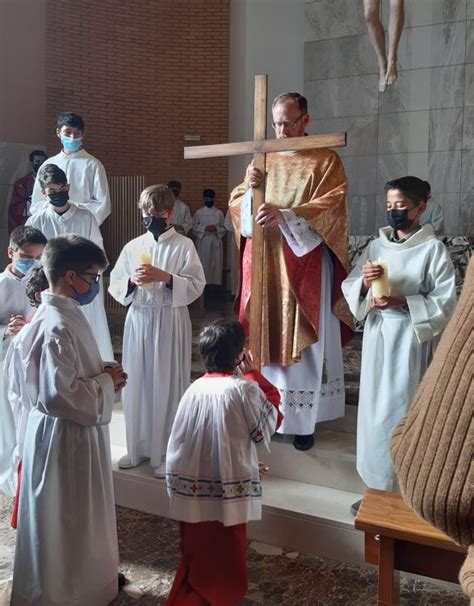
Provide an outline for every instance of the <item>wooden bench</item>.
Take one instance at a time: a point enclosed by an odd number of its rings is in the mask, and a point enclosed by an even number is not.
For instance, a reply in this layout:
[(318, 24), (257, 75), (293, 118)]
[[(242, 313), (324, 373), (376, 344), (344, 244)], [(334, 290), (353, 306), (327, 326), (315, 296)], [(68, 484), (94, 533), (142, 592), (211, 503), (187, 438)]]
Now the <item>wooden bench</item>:
[(425, 521), (405, 503), (399, 494), (370, 489), (365, 494), (355, 520), (355, 527), (365, 533), (365, 559), (367, 563), (378, 565), (379, 572), (378, 585), (378, 606), (394, 606), (399, 604), (399, 571), (406, 572), (457, 583), (459, 571), (466, 556), (467, 549), (458, 546), (448, 537)]

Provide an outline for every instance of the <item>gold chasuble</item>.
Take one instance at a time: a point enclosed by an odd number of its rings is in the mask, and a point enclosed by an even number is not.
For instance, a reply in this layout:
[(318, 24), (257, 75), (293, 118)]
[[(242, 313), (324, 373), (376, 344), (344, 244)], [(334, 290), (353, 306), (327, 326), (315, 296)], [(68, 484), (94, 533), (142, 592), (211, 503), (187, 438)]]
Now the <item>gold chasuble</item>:
[[(342, 345), (352, 337), (352, 316), (342, 295), (340, 285), (348, 274), (346, 193), (347, 181), (340, 158), (335, 152), (328, 149), (315, 149), (299, 152), (267, 153), (266, 202), (284, 209), (290, 209), (299, 217), (303, 218), (323, 239), (331, 258), (333, 267), (332, 306), (333, 311), (340, 321)], [(322, 255), (321, 245), (300, 258), (296, 256), (288, 245), (278, 226), (264, 228), (265, 253), (263, 263), (263, 294), (262, 365), (276, 364), (282, 366), (289, 366), (301, 359), (301, 351), (318, 341)], [(241, 281), (240, 292), (236, 303), (240, 320), (248, 330), (250, 287), (251, 239), (242, 237), (240, 230), (240, 201), (249, 188), (247, 179), (234, 189), (229, 203), (241, 260)]]

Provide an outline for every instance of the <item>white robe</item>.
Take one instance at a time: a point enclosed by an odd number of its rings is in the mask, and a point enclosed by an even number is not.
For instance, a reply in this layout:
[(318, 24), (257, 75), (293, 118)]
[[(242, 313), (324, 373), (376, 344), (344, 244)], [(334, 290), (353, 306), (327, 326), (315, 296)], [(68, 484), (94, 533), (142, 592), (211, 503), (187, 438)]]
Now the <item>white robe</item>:
[[(267, 379), (279, 389), (281, 396), (280, 410), (285, 415), (277, 433), (285, 434), (308, 435), (313, 434), (316, 423), (334, 419), (345, 415), (345, 400), (344, 377), (340, 324), (331, 307), (332, 281), (332, 261), (322, 238), (303, 218), (299, 217), (289, 208), (281, 211), (286, 222), (279, 228), (296, 257), (300, 257), (312, 251), (318, 246), (323, 246), (322, 266), (320, 292), (319, 337), (318, 341), (302, 351), (300, 362), (285, 367), (274, 364), (262, 367), (261, 372)], [(248, 190), (241, 200), (241, 232), (244, 237), (252, 237), (251, 190)]]
[(232, 219), (229, 209), (225, 216), (224, 224), (227, 231), (227, 260), (230, 271), (230, 291), (232, 295), (237, 295), (239, 284), (239, 250), (235, 238), (235, 234), (232, 221)]
[[(69, 192), (71, 198), (78, 207), (83, 208), (93, 213), (100, 226), (111, 212), (109, 189), (105, 170), (101, 162), (82, 148), (75, 153), (67, 154), (62, 151), (46, 160), (43, 165), (55, 164), (65, 172), (70, 186)], [(47, 203), (41, 192), (39, 180), (36, 179), (32, 195), (30, 214), (34, 215), (44, 208)]]
[[(169, 436), (179, 401), (190, 382), (192, 334), (191, 323), (187, 306), (200, 296), (205, 286), (204, 272), (193, 243), (190, 239), (170, 228), (155, 241), (153, 235), (148, 232), (126, 244), (110, 276), (109, 293), (123, 305), (131, 304), (126, 317), (123, 345), (123, 366), (129, 377), (123, 395), (126, 430), (127, 452), (133, 464), (138, 464), (141, 457), (150, 458), (153, 467), (158, 467), (164, 457)], [(129, 279), (140, 264), (142, 252), (148, 252), (152, 258), (151, 264), (173, 274), (172, 290), (163, 283), (154, 283), (151, 289), (137, 288), (127, 296)]]
[(7, 268), (0, 275), (0, 490), (8, 496), (14, 496), (16, 489), (16, 465), (12, 462), (16, 441), (16, 424), (14, 415), (8, 399), (8, 387), (4, 371), (4, 360), (13, 337), (5, 337), (5, 332), (11, 315), (23, 315), (27, 320), (33, 315), (35, 310), (27, 298), (25, 291), (27, 276), (19, 279)]
[[(378, 239), (371, 242), (342, 286), (344, 295), (356, 319), (365, 321), (363, 340), (357, 434), (357, 471), (368, 487), (384, 490), (393, 490), (395, 478), (389, 450), (389, 439), (396, 426), (407, 413), (413, 397), (431, 358), (433, 349), (454, 310), (456, 297), (454, 269), (446, 248), (436, 238), (430, 225), (425, 225), (404, 243), (390, 242), (391, 227), (381, 228)], [(381, 312), (370, 307), (371, 289), (365, 296), (361, 296), (362, 278), (362, 266), (367, 259), (375, 260), (380, 259), (387, 261), (390, 293), (407, 298), (407, 308), (395, 307)]]
[(262, 488), (259, 473), (259, 457), (257, 446), (262, 445), (269, 451), (269, 443), (277, 422), (277, 410), (267, 399), (255, 381), (249, 381), (238, 375), (211, 378), (203, 377), (195, 381), (185, 393), (180, 403), (169, 441), (166, 460), (167, 487), (170, 498), (170, 514), (172, 518), (187, 522), (220, 521), (224, 527), (261, 519)]
[[(26, 223), (40, 230), (48, 240), (55, 237), (73, 234), (87, 238), (104, 250), (103, 242), (99, 227), (95, 216), (83, 208), (79, 208), (71, 200), (71, 207), (64, 214), (58, 214), (48, 205), (29, 218)], [(104, 293), (102, 279), (99, 293), (91, 303), (80, 308), (91, 325), (103, 360), (112, 361), (114, 356), (104, 303)]]
[(103, 372), (103, 364), (91, 328), (73, 299), (44, 292), (42, 298), (43, 302), (29, 327), (23, 369), (29, 399), (36, 404), (28, 418), (23, 459), (19, 506), (19, 513), (11, 606), (106, 606), (117, 594), (118, 549), (110, 449), (109, 424), (115, 399), (112, 377)]
[(190, 210), (188, 206), (184, 202), (179, 199), (175, 199), (171, 220), (172, 226), (181, 226), (184, 231), (184, 235), (188, 234), (192, 227), (192, 218)]
[[(193, 233), (196, 239), (196, 247), (204, 269), (207, 284), (213, 284), (222, 285), (223, 256), (223, 245), (222, 240), (226, 232), (224, 225), (224, 216), (221, 210), (214, 207), (210, 208), (204, 206), (197, 210), (193, 218)], [(205, 231), (207, 225), (215, 225), (218, 230), (215, 232)]]

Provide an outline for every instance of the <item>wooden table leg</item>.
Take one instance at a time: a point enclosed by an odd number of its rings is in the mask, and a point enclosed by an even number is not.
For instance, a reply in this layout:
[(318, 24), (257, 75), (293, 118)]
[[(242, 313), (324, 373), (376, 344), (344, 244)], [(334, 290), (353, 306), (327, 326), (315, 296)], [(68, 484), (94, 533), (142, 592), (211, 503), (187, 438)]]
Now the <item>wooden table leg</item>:
[(391, 538), (380, 536), (379, 559), (378, 594), (378, 606), (398, 606), (399, 602), (399, 575), (398, 571), (394, 570), (394, 557), (395, 541)]

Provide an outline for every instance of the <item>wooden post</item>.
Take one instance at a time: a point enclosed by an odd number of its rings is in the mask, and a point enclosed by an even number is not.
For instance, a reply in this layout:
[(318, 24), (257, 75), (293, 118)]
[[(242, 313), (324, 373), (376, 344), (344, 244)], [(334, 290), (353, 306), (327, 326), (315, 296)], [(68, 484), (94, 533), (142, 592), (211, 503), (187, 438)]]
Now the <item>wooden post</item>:
[[(252, 191), (252, 211), (253, 219), (252, 242), (252, 264), (250, 310), (250, 340), (249, 345), (256, 367), (260, 369), (262, 356), (262, 314), (263, 292), (263, 277), (264, 255), (265, 251), (263, 233), (263, 227), (257, 224), (255, 220), (258, 208), (265, 202), (265, 153), (259, 152), (254, 154), (254, 165), (264, 176), (263, 183)], [(266, 140), (266, 110), (267, 88), (267, 75), (260, 75), (255, 78), (254, 130), (254, 141)]]

